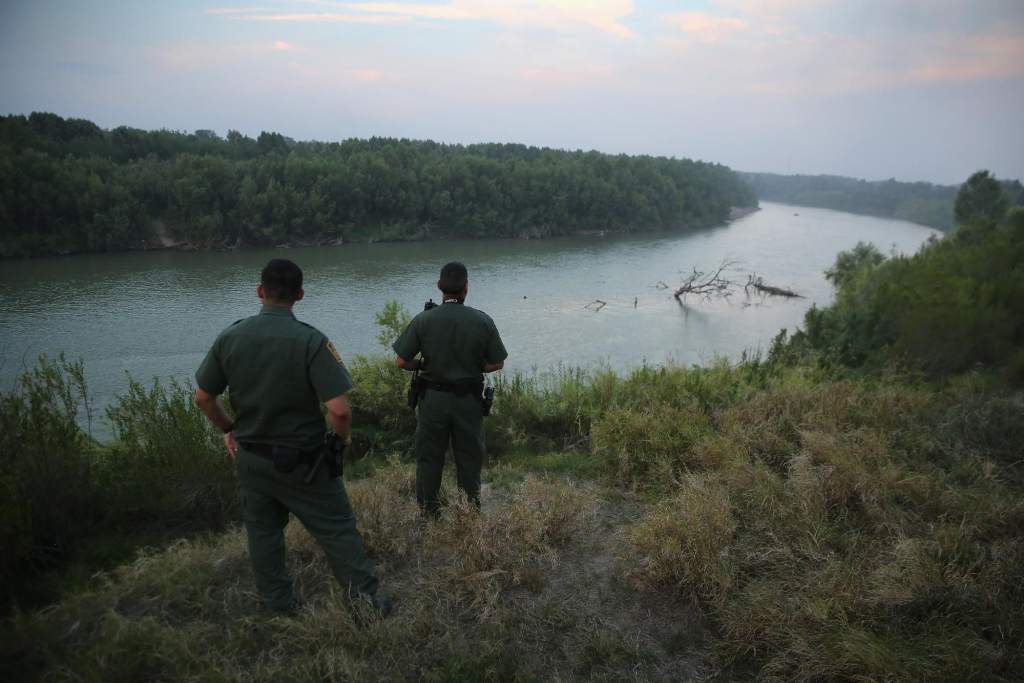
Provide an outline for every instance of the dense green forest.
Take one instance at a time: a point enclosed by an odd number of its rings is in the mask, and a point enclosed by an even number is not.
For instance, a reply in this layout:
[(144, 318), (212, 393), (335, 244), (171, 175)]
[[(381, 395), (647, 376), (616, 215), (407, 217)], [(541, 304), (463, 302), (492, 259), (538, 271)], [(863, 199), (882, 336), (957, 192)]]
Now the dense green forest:
[(351, 139), (339, 143), (297, 142), (276, 133), (262, 132), (256, 140), (231, 130), (224, 139), (205, 129), (189, 134), (167, 130), (147, 131), (126, 127), (104, 130), (89, 121), (37, 113), (0, 117), (0, 257), (132, 249), (179, 243), (200, 247), (322, 243), (357, 240), (389, 240), (463, 236), (544, 236), (594, 230), (617, 231), (661, 230), (721, 223), (732, 206), (755, 206), (754, 192), (726, 166), (682, 159), (564, 151), (511, 144), (448, 145), (427, 141), (383, 138)]
[[(954, 203), (959, 187), (938, 185), (922, 182), (899, 182), (893, 179), (882, 181), (869, 181), (846, 177), (827, 175), (785, 175), (769, 173), (740, 173), (741, 177), (753, 187), (758, 197), (765, 200), (833, 209), (847, 212), (906, 220), (948, 231), (954, 226)], [(1018, 180), (1003, 181), (1002, 186), (1012, 204), (1024, 204), (1024, 188)]]

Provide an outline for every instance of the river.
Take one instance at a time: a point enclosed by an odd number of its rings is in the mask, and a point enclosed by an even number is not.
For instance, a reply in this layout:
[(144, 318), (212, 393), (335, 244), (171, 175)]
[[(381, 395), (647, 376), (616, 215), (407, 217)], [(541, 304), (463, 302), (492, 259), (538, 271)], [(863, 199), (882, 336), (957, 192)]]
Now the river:
[[(0, 388), (7, 390), (40, 353), (84, 359), (89, 386), (99, 409), (126, 386), (128, 376), (148, 382), (155, 376), (189, 380), (213, 339), (226, 325), (259, 309), (255, 293), (261, 267), (271, 257), (294, 259), (305, 271), (306, 298), (296, 306), (296, 316), (326, 332), (344, 356), (379, 352), (374, 315), (391, 298), (415, 312), (432, 296), (440, 265), (449, 260), (464, 260), (471, 274), (468, 304), (485, 310), (495, 319), (510, 354), (505, 371), (543, 372), (559, 365), (590, 366), (602, 363), (621, 370), (647, 363), (706, 363), (718, 356), (736, 358), (744, 351), (761, 351), (781, 328), (795, 329), (811, 304), (828, 304), (833, 292), (822, 274), (840, 251), (867, 240), (886, 252), (914, 253), (936, 230), (906, 222), (764, 202), (760, 211), (725, 226), (691, 233), (519, 240), (476, 240), (193, 253), (163, 252), (92, 255), (3, 262), (0, 272)], [(726, 259), (737, 261), (732, 277), (744, 282), (752, 270), (772, 284), (796, 290), (804, 299), (747, 298), (741, 289), (727, 301), (677, 303), (659, 281), (674, 287), (691, 268), (710, 269)], [(598, 310), (586, 306), (597, 299), (607, 303)]]

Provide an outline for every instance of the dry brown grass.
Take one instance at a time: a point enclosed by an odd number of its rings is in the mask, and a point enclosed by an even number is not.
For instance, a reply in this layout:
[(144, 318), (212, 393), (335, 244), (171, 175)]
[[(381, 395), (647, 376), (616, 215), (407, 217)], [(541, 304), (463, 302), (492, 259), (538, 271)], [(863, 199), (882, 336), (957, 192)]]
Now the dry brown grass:
[[(722, 372), (701, 380), (701, 410), (684, 398), (661, 410), (644, 401), (596, 416), (592, 444), (619, 469), (617, 477), (574, 482), (593, 463), (585, 452), (568, 459), (525, 455), (563, 477), (539, 476), (511, 460), (491, 471), (503, 484), (489, 490), (482, 515), (456, 502), (438, 520), (420, 521), (413, 500), (413, 467), (394, 461), (348, 487), (368, 548), (382, 569), (383, 585), (399, 600), (395, 615), (382, 623), (351, 614), (318, 549), (299, 525), (289, 527), (290, 562), (308, 604), (294, 620), (259, 615), (241, 533), (181, 543), (146, 556), (41, 612), (18, 614), (4, 626), (1, 678), (42, 677), (51, 680), (677, 680), (717, 674), (720, 680), (751, 678), (782, 681), (1013, 680), (1024, 665), (1024, 505), (1019, 444), (1011, 439), (1024, 417), (1021, 399), (966, 381), (942, 390), (849, 381), (814, 384), (795, 374), (756, 392), (741, 391)], [(710, 643), (704, 640), (695, 604), (710, 622)], [(666, 375), (672, 391), (689, 389), (676, 375)]]
[(649, 591), (667, 583), (705, 602), (722, 631), (718, 647), (723, 662), (753, 661), (769, 680), (1009, 680), (1024, 662), (1024, 564), (1024, 511), (1013, 463), (964, 444), (991, 444), (997, 455), (1005, 442), (973, 421), (953, 420), (958, 400), (974, 415), (997, 415), (993, 427), (1001, 432), (1015, 404), (1002, 397), (979, 398), (974, 388), (949, 392), (843, 382), (814, 387), (795, 382), (777, 386), (714, 416), (720, 431), (691, 447), (714, 449), (723, 465), (703, 474), (698, 487), (689, 478), (670, 499), (654, 504), (627, 535), (627, 547), (641, 556), (641, 564), (624, 573)]
[(594, 498), (578, 486), (562, 481), (538, 479), (529, 475), (509, 502), (482, 514), (464, 503), (449, 507), (438, 522), (428, 526), (426, 543), (440, 566), (439, 575), (450, 591), (467, 596), (483, 621), (491, 618), (502, 590), (508, 587), (524, 585), (535, 590), (542, 588), (545, 574), (558, 564), (557, 548), (564, 545), (584, 529), (593, 512)]
[(648, 636), (641, 637), (587, 600), (574, 598), (593, 589), (577, 571), (595, 536), (596, 509), (607, 506), (593, 486), (527, 475), (521, 485), (485, 500), (484, 514), (460, 505), (450, 506), (436, 522), (409, 518), (415, 508), (409, 484), (412, 468), (394, 461), (373, 476), (349, 484), (350, 495), (369, 547), (382, 570), (382, 587), (396, 599), (396, 612), (382, 622), (365, 613), (356, 614), (343, 598), (315, 542), (296, 522), (288, 526), (289, 566), (307, 603), (295, 618), (270, 617), (259, 612), (242, 531), (202, 540), (182, 541), (121, 568), (48, 610), (18, 614), (4, 626), (2, 679), (43, 678), (47, 680), (424, 680), (447, 681), (634, 678), (671, 680), (695, 665), (654, 649)]
[(733, 566), (727, 555), (737, 526), (731, 508), (728, 490), (703, 475), (687, 475), (677, 493), (653, 506), (629, 531), (627, 548), (632, 562), (625, 561), (627, 577), (640, 588), (652, 588), (671, 584), (682, 592), (693, 593), (711, 601), (723, 600), (731, 585)]

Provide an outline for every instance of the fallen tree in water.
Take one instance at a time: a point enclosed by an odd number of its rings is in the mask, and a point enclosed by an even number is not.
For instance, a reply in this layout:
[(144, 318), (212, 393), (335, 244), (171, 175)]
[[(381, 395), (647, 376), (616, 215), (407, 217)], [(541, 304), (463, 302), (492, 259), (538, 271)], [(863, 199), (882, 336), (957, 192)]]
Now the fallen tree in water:
[[(730, 297), (738, 286), (737, 282), (727, 277), (726, 273), (737, 263), (728, 260), (722, 262), (714, 271), (706, 272), (699, 270), (695, 267), (674, 292), (675, 299), (682, 305), (687, 295), (696, 295), (707, 301), (717, 297), (726, 298)], [(764, 295), (792, 298), (803, 298), (795, 291), (768, 284), (759, 276), (754, 273), (748, 273), (746, 283), (742, 287), (749, 297), (752, 290)], [(663, 283), (659, 280), (659, 288)]]
[(736, 284), (723, 274), (736, 263), (732, 261), (723, 261), (714, 272), (706, 273), (695, 268), (692, 272), (674, 292), (674, 296), (681, 305), (686, 295), (696, 295), (708, 300), (716, 296), (726, 298), (730, 296)]
[(751, 289), (761, 293), (773, 296), (780, 296), (790, 298), (804, 298), (794, 291), (766, 284), (762, 278), (752, 273), (748, 275), (748, 280), (743, 289), (749, 294)]

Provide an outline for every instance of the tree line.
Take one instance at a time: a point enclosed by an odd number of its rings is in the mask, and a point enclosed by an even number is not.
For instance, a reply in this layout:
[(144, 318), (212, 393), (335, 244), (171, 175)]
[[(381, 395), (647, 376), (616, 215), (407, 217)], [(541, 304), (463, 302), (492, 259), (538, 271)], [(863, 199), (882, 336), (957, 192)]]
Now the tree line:
[(777, 339), (774, 354), (814, 355), (826, 366), (873, 369), (901, 366), (934, 378), (992, 368), (1016, 385), (1024, 384), (1024, 239), (1024, 207), (1017, 205), (1002, 184), (984, 170), (972, 175), (958, 192), (954, 202), (955, 229), (946, 237), (932, 240), (914, 256), (885, 255), (872, 245), (863, 243), (840, 255), (826, 276), (836, 287), (835, 303), (823, 308), (812, 307), (806, 315), (804, 328), (788, 339), (785, 333)]
[(589, 231), (627, 232), (704, 226), (725, 221), (732, 206), (756, 206), (754, 190), (724, 165), (681, 159), (559, 150), (512, 144), (449, 145), (430, 141), (387, 138), (351, 139), (340, 142), (297, 142), (278, 133), (264, 132), (254, 139), (232, 130), (223, 138), (208, 129), (188, 133), (165, 130), (148, 131), (122, 126), (108, 131), (87, 120), (37, 113), (0, 117), (0, 257), (147, 248), (175, 243), (202, 248), (460, 237), (537, 237)]
[[(740, 173), (741, 177), (750, 184), (761, 199), (910, 221), (944, 230), (950, 230), (955, 226), (954, 204), (960, 187), (939, 185), (923, 182), (900, 182), (893, 179), (881, 181), (869, 181), (833, 175), (785, 175), (769, 173)], [(1008, 199), (1013, 204), (1024, 204), (1024, 187), (1017, 179), (1001, 182)]]

